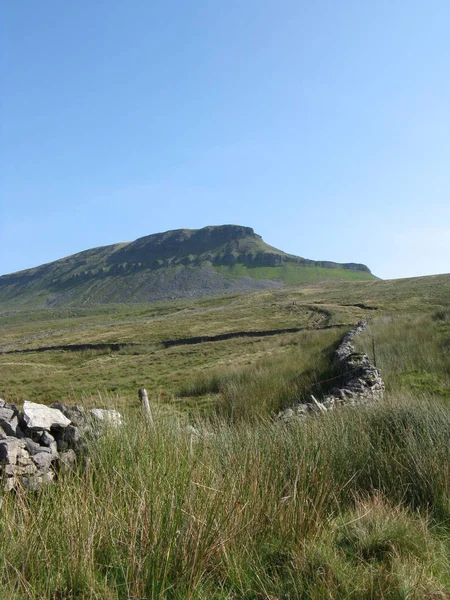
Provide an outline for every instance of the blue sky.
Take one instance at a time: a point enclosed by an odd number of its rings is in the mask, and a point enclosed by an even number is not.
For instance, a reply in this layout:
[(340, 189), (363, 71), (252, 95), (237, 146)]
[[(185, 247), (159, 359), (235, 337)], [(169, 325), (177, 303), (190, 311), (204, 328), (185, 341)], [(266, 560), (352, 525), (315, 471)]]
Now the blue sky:
[(126, 241), (160, 231), (228, 223), (251, 226), (271, 245), (306, 258), (364, 262), (382, 279), (450, 272), (450, 3), (446, 0), (314, 0), (140, 1), (96, 0), (21, 2), (9, 0), (3, 5), (0, 32), (2, 82), (1, 87), (0, 274), (35, 266), (91, 247)]

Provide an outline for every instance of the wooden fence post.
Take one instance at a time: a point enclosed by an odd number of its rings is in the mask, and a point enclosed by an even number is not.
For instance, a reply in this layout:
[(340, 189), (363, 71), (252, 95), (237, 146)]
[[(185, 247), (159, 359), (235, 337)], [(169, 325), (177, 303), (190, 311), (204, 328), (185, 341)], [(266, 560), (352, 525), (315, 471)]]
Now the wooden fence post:
[(145, 415), (151, 425), (153, 422), (147, 392), (145, 388), (141, 388), (138, 393)]

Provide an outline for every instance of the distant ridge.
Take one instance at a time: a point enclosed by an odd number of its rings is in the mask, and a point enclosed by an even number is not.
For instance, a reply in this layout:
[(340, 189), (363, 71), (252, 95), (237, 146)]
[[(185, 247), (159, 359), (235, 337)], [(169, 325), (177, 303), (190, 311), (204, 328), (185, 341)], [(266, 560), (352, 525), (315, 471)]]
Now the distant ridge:
[(47, 306), (156, 301), (165, 299), (197, 297), (256, 289), (273, 288), (286, 284), (318, 281), (326, 279), (374, 279), (367, 266), (356, 263), (341, 264), (329, 261), (315, 261), (285, 253), (267, 244), (251, 228), (237, 225), (210, 226), (196, 230), (182, 229), (153, 234), (128, 243), (121, 243), (90, 249), (50, 263), (0, 277), (0, 304), (10, 307)]

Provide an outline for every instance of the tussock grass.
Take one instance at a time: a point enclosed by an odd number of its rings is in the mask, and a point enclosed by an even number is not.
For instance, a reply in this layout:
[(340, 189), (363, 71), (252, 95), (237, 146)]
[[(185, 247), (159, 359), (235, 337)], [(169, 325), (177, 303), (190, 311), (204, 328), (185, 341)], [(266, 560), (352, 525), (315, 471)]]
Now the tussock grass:
[[(360, 348), (365, 350), (372, 359), (376, 358), (377, 364), (381, 369), (388, 390), (395, 392), (409, 390), (414, 390), (437, 394), (450, 398), (450, 309), (442, 309), (433, 313), (423, 314), (408, 314), (382, 317), (372, 320), (368, 329), (356, 341)], [(372, 338), (375, 342), (375, 358), (373, 354)]]
[(33, 495), (21, 492), (3, 497), (0, 527), (0, 597), (11, 598), (193, 599), (334, 598), (444, 598), (450, 593), (449, 534), (450, 505), (449, 446), (450, 408), (433, 399), (394, 398), (383, 404), (358, 410), (344, 409), (294, 427), (270, 422), (228, 424), (220, 418), (208, 424), (208, 435), (193, 438), (173, 417), (156, 413), (152, 429), (130, 412), (123, 430), (109, 432), (90, 448), (89, 461), (79, 472), (63, 475), (58, 483)]
[[(307, 541), (304, 546), (304, 552), (299, 567), (306, 581), (304, 597), (370, 599), (376, 598), (405, 599), (443, 599), (448, 597), (449, 585), (448, 569), (450, 565), (448, 557), (448, 544), (433, 533), (427, 518), (390, 503), (381, 495), (376, 493), (369, 497), (358, 499), (353, 509), (333, 520), (313, 542)], [(340, 591), (335, 595), (336, 588)]]
[(319, 395), (335, 384), (339, 378), (332, 365), (332, 356), (342, 336), (338, 330), (326, 330), (324, 331), (308, 331), (289, 336), (280, 336), (277, 347), (272, 347), (272, 353), (262, 357), (251, 364), (239, 364), (231, 367), (227, 366), (200, 372), (183, 383), (176, 391), (176, 395), (183, 397), (197, 397), (209, 394), (218, 394), (214, 409), (217, 413), (231, 420), (245, 419), (250, 420), (265, 418), (280, 410), (297, 402), (308, 399), (311, 391)]

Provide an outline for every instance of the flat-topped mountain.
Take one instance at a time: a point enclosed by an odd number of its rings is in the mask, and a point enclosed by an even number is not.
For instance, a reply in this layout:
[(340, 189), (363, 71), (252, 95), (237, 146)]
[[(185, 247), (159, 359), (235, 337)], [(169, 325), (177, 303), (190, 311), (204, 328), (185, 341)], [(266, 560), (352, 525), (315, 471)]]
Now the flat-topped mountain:
[(0, 277), (0, 303), (6, 307), (32, 306), (79, 305), (97, 303), (142, 302), (174, 298), (196, 297), (231, 292), (278, 287), (285, 284), (318, 281), (326, 279), (372, 279), (373, 275), (365, 265), (354, 263), (343, 264), (327, 261), (315, 261), (288, 254), (268, 245), (251, 228), (234, 225), (223, 225), (194, 230), (182, 229), (149, 235), (128, 243), (120, 243), (87, 250), (41, 266)]

